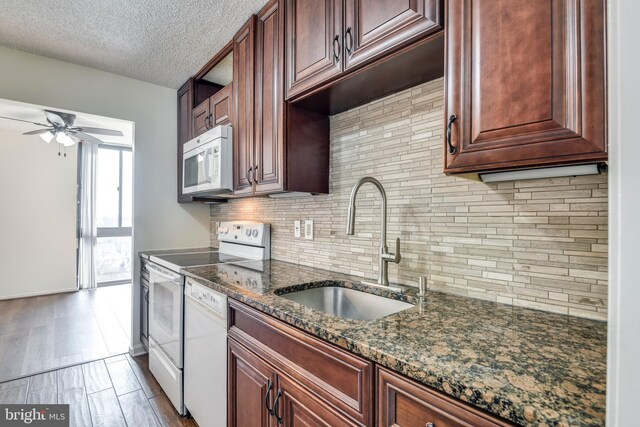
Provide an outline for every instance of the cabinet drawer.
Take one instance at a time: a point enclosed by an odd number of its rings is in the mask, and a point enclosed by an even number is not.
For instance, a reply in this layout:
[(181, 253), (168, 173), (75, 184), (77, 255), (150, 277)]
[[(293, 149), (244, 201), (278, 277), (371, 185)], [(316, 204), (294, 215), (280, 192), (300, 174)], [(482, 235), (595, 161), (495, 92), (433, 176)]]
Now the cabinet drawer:
[(372, 425), (373, 397), (371, 387), (373, 383), (373, 363), (348, 353), (330, 344), (324, 342), (243, 304), (229, 300), (229, 336), (243, 344), (277, 368), (301, 384), (313, 393), (329, 404), (363, 425)]
[(377, 367), (378, 391), (378, 427), (394, 426), (399, 427), (425, 427), (430, 423), (435, 427), (503, 427), (512, 425), (459, 401), (402, 377), (385, 369)]

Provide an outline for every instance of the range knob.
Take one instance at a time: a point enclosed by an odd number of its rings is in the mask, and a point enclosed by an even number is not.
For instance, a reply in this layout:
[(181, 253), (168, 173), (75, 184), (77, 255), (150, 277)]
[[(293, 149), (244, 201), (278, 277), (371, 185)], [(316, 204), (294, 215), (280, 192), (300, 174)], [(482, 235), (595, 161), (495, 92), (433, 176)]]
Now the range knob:
[(252, 236), (255, 237), (259, 236), (258, 235), (258, 230), (256, 229), (255, 228), (252, 232)]
[(247, 237), (250, 237), (252, 232), (252, 230), (251, 229), (247, 229), (245, 234), (246, 234)]

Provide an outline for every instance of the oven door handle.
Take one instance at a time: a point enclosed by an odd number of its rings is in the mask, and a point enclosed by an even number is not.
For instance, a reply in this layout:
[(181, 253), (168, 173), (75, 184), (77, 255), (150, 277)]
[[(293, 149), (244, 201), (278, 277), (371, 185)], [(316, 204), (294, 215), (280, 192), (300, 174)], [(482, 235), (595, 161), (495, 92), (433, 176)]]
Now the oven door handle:
[(176, 274), (160, 267), (158, 267), (150, 263), (147, 266), (150, 271), (151, 272), (160, 276), (166, 279), (176, 283), (179, 284), (181, 276), (178, 274)]

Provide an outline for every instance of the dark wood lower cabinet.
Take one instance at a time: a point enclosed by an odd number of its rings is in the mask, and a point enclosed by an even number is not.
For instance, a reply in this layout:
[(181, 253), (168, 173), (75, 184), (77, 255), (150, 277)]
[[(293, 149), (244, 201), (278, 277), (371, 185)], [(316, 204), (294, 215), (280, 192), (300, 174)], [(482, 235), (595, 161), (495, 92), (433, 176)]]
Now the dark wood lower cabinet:
[(246, 427), (260, 426), (285, 427), (311, 426), (336, 427), (340, 426), (425, 427), (432, 423), (434, 427), (501, 427), (513, 425), (498, 418), (378, 366), (374, 377), (375, 364), (327, 343), (241, 303), (229, 300), (228, 374), (229, 426)]
[(228, 427), (266, 427), (272, 424), (271, 415), (267, 409), (265, 402), (266, 397), (268, 402), (274, 397), (273, 389), (276, 382), (276, 375), (274, 370), (256, 355), (232, 339), (228, 339)]
[(490, 415), (475, 409), (467, 404), (439, 393), (405, 378), (386, 369), (378, 367), (377, 374), (378, 397), (377, 402), (378, 427), (486, 427), (496, 427), (512, 425)]
[(281, 393), (281, 397), (278, 403), (276, 423), (278, 419), (282, 419), (282, 425), (289, 427), (355, 427), (361, 425), (348, 419), (329, 407), (322, 401), (293, 381), (284, 376), (278, 376), (278, 389)]

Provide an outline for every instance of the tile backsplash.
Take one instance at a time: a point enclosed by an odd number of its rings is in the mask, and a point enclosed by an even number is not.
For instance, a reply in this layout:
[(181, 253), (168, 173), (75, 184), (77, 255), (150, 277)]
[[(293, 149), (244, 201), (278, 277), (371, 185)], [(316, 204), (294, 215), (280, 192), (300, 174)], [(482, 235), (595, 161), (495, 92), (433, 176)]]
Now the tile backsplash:
[[(607, 175), (545, 179), (488, 184), (442, 173), (443, 109), (443, 79), (438, 79), (331, 117), (331, 194), (278, 199), (264, 198), (242, 199), (211, 207), (212, 246), (217, 246), (214, 223), (223, 220), (256, 220), (272, 223), (272, 258), (377, 279), (381, 203), (377, 190), (369, 184), (363, 186), (358, 196), (355, 236), (346, 236), (346, 213), (351, 188), (359, 178), (369, 175), (379, 179), (386, 189), (388, 200), (388, 245), (392, 251), (395, 239), (400, 236), (402, 260), (399, 265), (389, 264), (390, 281), (400, 283), (417, 282), (416, 276), (426, 276), (429, 289), (548, 311), (605, 320), (607, 307)], [(314, 219), (314, 241), (294, 237), (294, 220)]]

